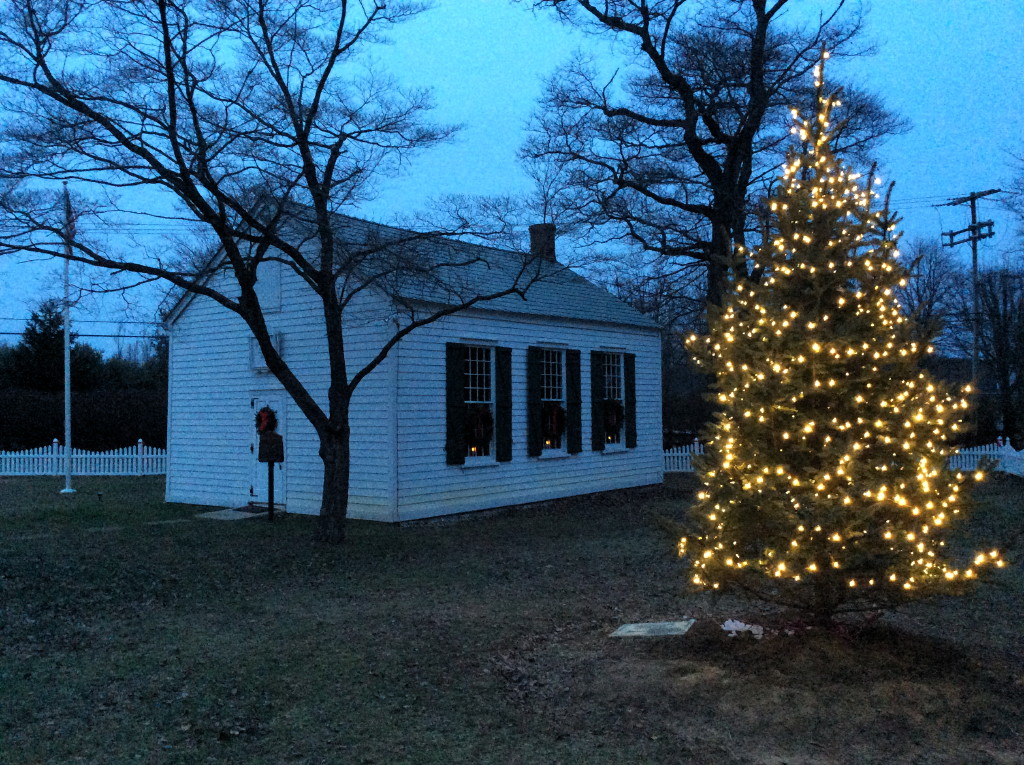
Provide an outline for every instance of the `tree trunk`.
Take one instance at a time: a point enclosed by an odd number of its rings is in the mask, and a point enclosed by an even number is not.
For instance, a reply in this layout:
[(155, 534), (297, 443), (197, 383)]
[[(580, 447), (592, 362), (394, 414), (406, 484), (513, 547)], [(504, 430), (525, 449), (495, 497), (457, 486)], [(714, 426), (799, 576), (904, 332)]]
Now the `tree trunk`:
[(845, 598), (844, 582), (831, 571), (823, 571), (814, 579), (813, 600), (810, 609), (813, 621), (819, 626), (826, 626), (831, 625), (835, 614)]
[(738, 214), (728, 206), (724, 206), (711, 220), (712, 234), (709, 250), (707, 288), (707, 301), (709, 305), (722, 306), (726, 296), (732, 289), (730, 284), (750, 278), (745, 257), (737, 255), (736, 245), (745, 245), (743, 224), (744, 220), (744, 209), (741, 203)]
[(713, 259), (708, 264), (707, 293), (707, 301), (708, 305), (721, 306), (724, 300), (727, 286), (727, 271), (720, 263)]
[(1000, 412), (1002, 423), (1002, 431), (1000, 435), (1011, 437), (1017, 435), (1015, 403), (1009, 373), (1005, 373), (1000, 376), (999, 386)]
[(319, 454), (323, 462), (324, 471), (321, 507), (319, 519), (315, 529), (314, 542), (319, 545), (337, 545), (345, 542), (345, 527), (349, 490), (350, 462), (349, 428), (347, 424), (337, 430), (328, 430), (321, 434)]
[(729, 265), (732, 254), (732, 242), (725, 227), (714, 222), (713, 226), (708, 263), (707, 292), (707, 304), (715, 306), (722, 306), (728, 289)]

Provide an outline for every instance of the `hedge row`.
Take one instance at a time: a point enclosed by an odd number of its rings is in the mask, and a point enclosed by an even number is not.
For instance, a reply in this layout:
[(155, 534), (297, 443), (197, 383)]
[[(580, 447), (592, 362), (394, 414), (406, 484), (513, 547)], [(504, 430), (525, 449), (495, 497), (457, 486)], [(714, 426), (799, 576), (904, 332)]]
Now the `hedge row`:
[[(151, 390), (101, 390), (72, 393), (72, 445), (76, 448), (101, 451), (132, 445), (140, 438), (148, 445), (161, 448), (166, 447), (167, 417), (167, 391)], [(55, 438), (63, 441), (63, 419), (64, 403), (62, 394), (32, 390), (0, 389), (0, 451), (21, 450), (50, 444)]]

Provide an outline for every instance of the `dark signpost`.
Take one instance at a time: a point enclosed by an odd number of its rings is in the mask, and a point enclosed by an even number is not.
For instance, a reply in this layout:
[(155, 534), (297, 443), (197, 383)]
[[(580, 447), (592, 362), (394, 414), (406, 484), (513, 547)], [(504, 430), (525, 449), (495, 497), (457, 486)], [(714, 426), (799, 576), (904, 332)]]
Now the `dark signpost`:
[(277, 422), (276, 414), (268, 407), (264, 407), (256, 414), (256, 426), (259, 436), (258, 461), (268, 465), (268, 519), (271, 523), (274, 518), (274, 484), (275, 464), (285, 462), (283, 437), (276, 432)]

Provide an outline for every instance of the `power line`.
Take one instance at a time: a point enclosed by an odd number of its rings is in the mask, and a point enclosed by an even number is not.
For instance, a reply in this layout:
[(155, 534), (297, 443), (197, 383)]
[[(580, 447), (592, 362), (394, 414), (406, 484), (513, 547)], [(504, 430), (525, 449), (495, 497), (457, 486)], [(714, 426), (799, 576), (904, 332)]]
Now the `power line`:
[[(151, 339), (155, 337), (154, 335), (120, 334), (77, 333), (74, 334), (78, 337), (99, 338), (126, 338)], [(0, 336), (23, 336), (24, 332), (18, 332), (0, 331)]]
[(936, 195), (924, 195), (904, 197), (896, 196), (893, 197), (893, 203), (915, 203), (933, 200), (948, 200), (948, 195), (944, 194), (938, 194)]
[[(160, 325), (164, 322), (146, 322), (131, 320), (121, 320), (121, 318), (77, 318), (72, 324), (133, 324)], [(24, 316), (0, 316), (0, 322), (28, 322), (29, 320)]]

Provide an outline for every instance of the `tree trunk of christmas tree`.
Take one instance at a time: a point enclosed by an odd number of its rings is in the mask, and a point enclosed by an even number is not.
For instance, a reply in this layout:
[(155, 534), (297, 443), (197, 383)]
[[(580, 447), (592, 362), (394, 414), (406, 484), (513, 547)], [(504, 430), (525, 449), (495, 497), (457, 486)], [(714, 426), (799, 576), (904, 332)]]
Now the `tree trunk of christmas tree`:
[(811, 610), (815, 623), (821, 626), (826, 626), (831, 624), (836, 613), (844, 598), (844, 589), (846, 585), (838, 575), (828, 572), (817, 577), (814, 582), (814, 599)]

